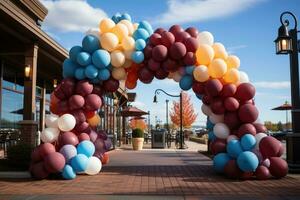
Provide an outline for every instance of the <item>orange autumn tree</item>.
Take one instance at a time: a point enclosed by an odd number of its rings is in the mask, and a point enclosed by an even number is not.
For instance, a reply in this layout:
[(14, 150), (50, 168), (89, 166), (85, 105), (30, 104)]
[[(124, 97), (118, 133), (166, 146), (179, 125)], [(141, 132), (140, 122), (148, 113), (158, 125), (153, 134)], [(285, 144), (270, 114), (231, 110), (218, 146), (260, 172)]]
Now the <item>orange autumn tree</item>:
[[(191, 126), (195, 121), (197, 117), (197, 114), (195, 113), (193, 105), (191, 101), (191, 96), (187, 94), (189, 93), (183, 92), (182, 93), (182, 99), (183, 105), (182, 103), (183, 113), (183, 127), (186, 128), (190, 128)], [(170, 113), (170, 116), (172, 121), (176, 126), (180, 126), (180, 102), (174, 101), (173, 102), (173, 107)]]
[(129, 127), (132, 129), (134, 129), (138, 128), (144, 130), (148, 127), (147, 126), (146, 122), (142, 119), (133, 119), (135, 118), (131, 119), (129, 123)]

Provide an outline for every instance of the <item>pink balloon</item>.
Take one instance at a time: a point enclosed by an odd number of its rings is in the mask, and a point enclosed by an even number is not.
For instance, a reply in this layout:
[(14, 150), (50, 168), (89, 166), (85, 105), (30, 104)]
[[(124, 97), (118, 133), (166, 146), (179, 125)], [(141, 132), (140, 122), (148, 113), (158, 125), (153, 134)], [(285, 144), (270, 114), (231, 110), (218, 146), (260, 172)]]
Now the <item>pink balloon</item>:
[(68, 144), (74, 145), (75, 146), (79, 143), (78, 138), (73, 132), (63, 132), (65, 133), (61, 133), (59, 137), (59, 144), (62, 146)]
[(101, 107), (102, 103), (101, 99), (98, 95), (94, 94), (90, 94), (85, 97), (85, 102), (84, 109), (87, 111), (93, 111), (97, 110)]
[(82, 108), (85, 102), (84, 103), (84, 98), (80, 95), (73, 95), (69, 98), (68, 102), (69, 108), (70, 110), (74, 110)]
[(76, 94), (78, 94), (84, 97), (85, 96), (92, 93), (93, 89), (93, 85), (91, 84), (86, 80), (81, 80), (83, 81), (79, 81), (76, 85)]
[(80, 142), (86, 140), (90, 140), (90, 138), (88, 134), (86, 133), (81, 133), (81, 135), (80, 133), (78, 137)]
[(64, 156), (60, 153), (59, 152), (55, 152), (50, 154), (46, 157), (45, 158), (45, 167), (48, 172), (53, 173), (59, 172), (64, 168), (65, 164), (65, 160)]

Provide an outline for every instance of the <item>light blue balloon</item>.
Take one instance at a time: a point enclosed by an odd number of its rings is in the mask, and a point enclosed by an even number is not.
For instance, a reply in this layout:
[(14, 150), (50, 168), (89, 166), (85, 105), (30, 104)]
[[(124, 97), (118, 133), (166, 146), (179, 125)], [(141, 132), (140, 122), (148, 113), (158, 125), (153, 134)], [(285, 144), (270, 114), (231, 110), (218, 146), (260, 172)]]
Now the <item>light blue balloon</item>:
[(75, 64), (71, 59), (65, 59), (63, 63), (63, 77), (66, 78), (70, 77), (74, 77), (75, 72), (78, 66), (76, 62)]
[(136, 51), (132, 53), (131, 57), (134, 62), (138, 64), (142, 63), (144, 59), (144, 55), (142, 51)]
[(79, 80), (82, 80), (86, 78), (85, 73), (85, 68), (81, 67), (79, 68), (77, 68), (75, 72), (75, 78)]
[(65, 157), (66, 163), (68, 163), (71, 159), (77, 155), (77, 151), (76, 147), (70, 144), (65, 144), (67, 145), (62, 146), (59, 152)]
[(189, 66), (185, 67), (185, 70), (186, 74), (193, 75), (193, 72), (195, 68), (195, 66)]
[(208, 134), (208, 138), (211, 142), (212, 141), (216, 139), (215, 133), (214, 135), (213, 131), (209, 131)]
[(83, 50), (90, 53), (91, 54), (95, 51), (100, 48), (100, 42), (98, 38), (96, 36), (92, 35), (86, 35), (83, 40), (82, 42), (82, 46)]
[(145, 21), (141, 21), (138, 26), (138, 28), (142, 28), (146, 30), (149, 34), (149, 35), (153, 34), (153, 29), (149, 22)]
[(127, 13), (125, 13), (121, 15), (119, 19), (121, 20), (119, 21), (123, 20), (127, 20), (131, 22), (131, 20), (132, 20), (130, 15)]
[(105, 68), (104, 69), (100, 69), (98, 72), (98, 79), (102, 81), (108, 80), (110, 78), (110, 74), (111, 75), (109, 70)]
[(213, 165), (216, 172), (221, 173), (224, 171), (224, 168), (227, 163), (230, 159), (230, 157), (225, 153), (220, 153), (216, 155), (213, 159)]
[(119, 13), (115, 13), (117, 14), (113, 15), (111, 19), (117, 24), (120, 20), (121, 16), (121, 14)]
[(146, 47), (146, 43), (145, 40), (141, 39), (139, 39), (135, 41), (135, 48), (137, 51), (141, 51)]
[(182, 75), (181, 81), (180, 79), (179, 85), (182, 90), (188, 90), (192, 88), (193, 81), (193, 77), (190, 75), (184, 75), (183, 77)]
[(243, 149), (243, 150), (248, 151), (249, 151), (254, 148), (256, 144), (256, 140), (254, 136), (251, 134), (245, 134), (241, 139), (241, 145)]
[(107, 50), (97, 50), (93, 53), (92, 57), (92, 61), (95, 66), (100, 69), (103, 68), (107, 67), (110, 63), (111, 59), (109, 52), (105, 51)]
[(77, 61), (77, 55), (84, 50), (82, 48), (81, 46), (74, 46), (70, 49), (69, 54), (69, 56), (72, 61), (76, 63)]
[(143, 28), (139, 28), (133, 33), (133, 37), (135, 40), (142, 39), (146, 41), (149, 37), (150, 35), (147, 31), (147, 30)]
[(240, 169), (245, 172), (254, 172), (258, 166), (259, 162), (259, 161), (257, 157), (254, 153), (249, 151), (245, 151), (240, 154), (237, 159), (237, 163)]
[(85, 69), (85, 76), (90, 79), (92, 79), (96, 78), (98, 74), (98, 70), (95, 66), (91, 64), (92, 65), (88, 65)]
[(231, 157), (236, 158), (243, 152), (243, 149), (242, 148), (239, 140), (234, 139), (230, 141), (229, 142), (226, 147), (227, 151), (227, 152)]
[(91, 64), (91, 57), (89, 53), (85, 52), (80, 52), (77, 56), (77, 63), (82, 66), (86, 66), (90, 64)]
[(66, 164), (64, 168), (63, 167), (62, 175), (64, 179), (71, 180), (76, 178), (76, 174), (72, 167), (70, 165)]
[(91, 157), (95, 152), (95, 148), (94, 144), (91, 141), (85, 140), (81, 142), (77, 145), (77, 150), (78, 154), (83, 154), (87, 156), (87, 157)]
[(82, 172), (86, 170), (88, 162), (88, 157), (86, 155), (82, 154), (79, 154), (77, 155), (71, 159), (71, 165), (74, 170), (77, 174), (77, 172)]
[(210, 118), (207, 118), (206, 127), (206, 129), (211, 130), (213, 130), (215, 124), (212, 123), (209, 119)]

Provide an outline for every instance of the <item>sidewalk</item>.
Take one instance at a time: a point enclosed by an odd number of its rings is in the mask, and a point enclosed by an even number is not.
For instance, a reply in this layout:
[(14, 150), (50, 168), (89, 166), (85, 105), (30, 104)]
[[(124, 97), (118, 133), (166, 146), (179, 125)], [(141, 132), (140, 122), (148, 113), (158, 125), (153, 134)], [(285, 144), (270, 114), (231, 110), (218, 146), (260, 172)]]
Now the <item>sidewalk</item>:
[[(64, 199), (135, 199), (231, 199), (300, 199), (300, 179), (299, 175), (289, 176), (283, 179), (275, 180), (259, 181), (255, 180), (249, 181), (240, 181), (230, 180), (215, 174), (212, 167), (212, 162), (208, 157), (191, 150), (195, 147), (184, 150), (166, 149), (162, 150), (158, 149), (152, 150), (148, 149), (140, 151), (124, 150), (116, 150), (110, 152), (110, 164), (103, 167), (102, 172), (96, 176), (92, 176), (82, 175), (71, 181), (63, 180), (49, 180), (35, 181), (28, 179), (0, 179), (0, 199), (37, 199), (41, 200)], [(194, 144), (196, 149), (198, 145)]]

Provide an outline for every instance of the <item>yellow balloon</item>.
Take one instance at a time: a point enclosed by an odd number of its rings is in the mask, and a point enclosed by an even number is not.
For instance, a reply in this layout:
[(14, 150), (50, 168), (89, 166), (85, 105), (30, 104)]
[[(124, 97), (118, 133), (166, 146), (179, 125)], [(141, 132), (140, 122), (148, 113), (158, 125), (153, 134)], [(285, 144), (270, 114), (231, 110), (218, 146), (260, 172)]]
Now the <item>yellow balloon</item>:
[(124, 24), (127, 28), (128, 30), (128, 34), (131, 35), (133, 34), (134, 30), (133, 24), (128, 20), (122, 20), (118, 23)]
[(201, 45), (200, 44), (196, 52), (196, 57), (198, 64), (203, 65), (209, 65), (212, 60), (213, 60), (214, 56), (214, 51), (212, 47), (208, 45), (204, 44)]
[(204, 65), (199, 65), (201, 66), (197, 66), (194, 70), (193, 73), (194, 79), (200, 82), (204, 82), (208, 80), (209, 79), (209, 75), (208, 68)]
[(126, 25), (118, 23), (115, 27), (111, 29), (111, 32), (115, 34), (118, 38), (120, 42), (122, 41), (124, 37), (128, 36), (129, 32), (128, 34), (128, 30), (126, 26)]
[(214, 59), (209, 66), (208, 71), (209, 71), (209, 75), (213, 78), (222, 78), (225, 74), (227, 71), (227, 65), (225, 61), (223, 59), (217, 58), (218, 59)]
[(125, 62), (125, 56), (122, 51), (116, 50), (117, 51), (113, 51), (111, 54), (111, 64), (115, 67), (121, 67)]
[(234, 68), (232, 68), (228, 70), (223, 78), (226, 83), (238, 83), (240, 79), (240, 74), (238, 70)]
[(125, 69), (121, 67), (117, 67), (119, 68), (113, 68), (112, 71), (112, 77), (117, 80), (125, 80), (126, 78), (126, 74), (127, 76)]
[(214, 58), (221, 58), (225, 60), (227, 59), (228, 55), (223, 44), (219, 43), (215, 43), (212, 45), (213, 51), (214, 49), (214, 54), (215, 54)]
[(101, 21), (99, 25), (99, 26), (101, 33), (105, 33), (110, 31), (115, 25), (114, 21), (108, 18), (106, 18), (102, 20)]
[(88, 118), (87, 121), (90, 126), (95, 127), (100, 124), (100, 120), (101, 120), (100, 116), (97, 114), (95, 114), (92, 118)]
[(112, 51), (116, 49), (118, 45), (119, 41), (117, 36), (115, 34), (111, 33), (107, 32), (109, 33), (106, 33), (102, 34), (100, 38), (100, 42), (103, 49), (104, 48), (106, 50), (111, 52)]
[(229, 55), (226, 61), (228, 69), (229, 68), (239, 68), (240, 66), (240, 60), (237, 56), (233, 55)]
[(124, 37), (121, 44), (124, 50), (134, 50), (135, 48), (135, 41), (132, 37), (128, 36), (127, 36), (125, 37)]
[(128, 68), (131, 67), (132, 63), (132, 61), (128, 59), (126, 59), (124, 64), (123, 65), (124, 68)]
[(131, 60), (131, 56), (133, 52), (133, 50), (126, 50), (122, 53), (124, 53), (126, 59), (127, 59)]

